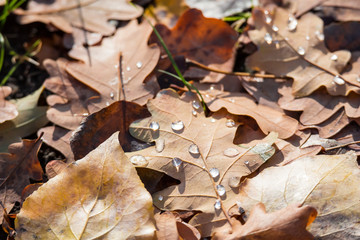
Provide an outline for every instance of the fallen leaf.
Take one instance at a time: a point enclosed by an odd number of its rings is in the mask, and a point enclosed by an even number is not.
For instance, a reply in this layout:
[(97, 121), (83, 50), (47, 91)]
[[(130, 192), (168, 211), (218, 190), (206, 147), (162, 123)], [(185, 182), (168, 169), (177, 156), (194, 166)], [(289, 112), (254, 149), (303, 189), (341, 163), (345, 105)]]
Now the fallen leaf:
[(40, 96), (44, 89), (42, 85), (38, 90), (27, 96), (16, 100), (11, 100), (11, 103), (15, 105), (18, 113), (19, 113), (17, 117), (13, 119), (0, 124), (0, 152), (6, 152), (9, 145), (13, 143), (21, 141), (21, 137), (26, 137), (34, 133), (38, 129), (42, 127), (48, 123), (46, 112), (48, 108), (47, 106), (38, 106), (38, 101)]
[(33, 239), (34, 237), (44, 239), (87, 239), (91, 238), (112, 239), (116, 238), (127, 239), (132, 238), (153, 239), (155, 232), (152, 203), (150, 194), (146, 191), (135, 170), (126, 157), (118, 142), (118, 133), (115, 133), (95, 150), (82, 159), (70, 165), (55, 177), (51, 179), (26, 199), (15, 221), (15, 227), (18, 239)]
[[(229, 25), (221, 20), (209, 18), (205, 18), (202, 14), (200, 10), (194, 9), (189, 9), (180, 17), (175, 27), (170, 30), (164, 25), (158, 23), (155, 27), (160, 34), (169, 50), (174, 56), (183, 56), (189, 59), (194, 60), (212, 68), (221, 69), (224, 71), (232, 71), (235, 58), (235, 53), (234, 48), (238, 35)], [(185, 73), (185, 76), (192, 77), (203, 77), (208, 76), (202, 81), (218, 81), (225, 75), (213, 74), (207, 76), (209, 72), (199, 69), (191, 69)], [(154, 43), (160, 43), (154, 32), (150, 37), (149, 42)], [(161, 54), (165, 54), (164, 48)]]
[(141, 167), (145, 167), (163, 172), (181, 181), (179, 185), (169, 187), (152, 195), (154, 203), (159, 209), (172, 210), (195, 210), (203, 212), (194, 217), (203, 219), (202, 224), (209, 224), (201, 231), (203, 237), (210, 235), (213, 229), (228, 222), (225, 215), (227, 210), (234, 202), (238, 192), (237, 185), (242, 177), (248, 175), (253, 172), (271, 157), (274, 152), (272, 145), (276, 138), (276, 134), (272, 133), (266, 138), (260, 141), (252, 142), (248, 145), (240, 146), (232, 144), (238, 123), (232, 122), (227, 126), (227, 119), (220, 114), (214, 115), (210, 118), (206, 118), (199, 102), (194, 95), (186, 95), (180, 99), (174, 91), (165, 90), (158, 93), (156, 98), (149, 101), (147, 105), (152, 117), (136, 121), (130, 125), (130, 131), (133, 136), (145, 142), (155, 142), (155, 146), (127, 154), (134, 165)]
[(107, 0), (60, 0), (49, 2), (31, 0), (27, 5), (27, 10), (17, 9), (14, 12), (19, 15), (19, 20), (21, 24), (26, 24), (38, 21), (48, 24), (52, 24), (59, 29), (67, 33), (72, 33), (72, 26), (85, 29), (88, 31), (100, 33), (104, 35), (112, 35), (115, 31), (115, 26), (109, 24), (108, 20), (112, 19), (121, 20), (132, 20), (142, 15), (142, 8), (132, 6), (128, 1), (124, 0), (117, 1)]
[(70, 49), (75, 48), (78, 46), (92, 46), (100, 43), (102, 39), (102, 35), (99, 33), (93, 32), (95, 33), (88, 33), (82, 29), (80, 28), (72, 27), (73, 30), (71, 34), (65, 34), (63, 38), (63, 43), (66, 48)]
[(5, 100), (5, 98), (11, 94), (11, 88), (7, 86), (4, 86), (0, 87), (0, 123), (2, 123), (8, 120), (14, 119), (18, 114), (18, 112), (15, 105), (10, 103), (9, 101)]
[[(10, 153), (0, 153), (0, 199), (1, 201), (7, 209), (11, 209), (16, 202), (20, 202), (23, 189), (30, 183), (30, 179), (37, 181), (41, 181), (43, 172), (37, 157), (37, 153), (40, 147), (42, 142), (39, 138), (35, 140), (24, 140), (20, 143), (15, 143), (10, 145), (8, 151)], [(3, 217), (0, 213), (0, 222), (2, 222)]]
[(322, 10), (325, 14), (326, 16), (330, 16), (338, 21), (359, 21), (360, 19), (359, 15), (360, 11), (360, 7), (358, 6), (358, 2), (355, 0), (342, 1), (336, 0), (326, 0), (322, 5)]
[(226, 239), (230, 240), (241, 239), (276, 239), (299, 240), (310, 240), (314, 239), (313, 235), (306, 230), (306, 227), (311, 224), (316, 217), (317, 213), (315, 208), (308, 206), (301, 206), (298, 204), (293, 204), (286, 207), (275, 212), (267, 213), (266, 212), (264, 204), (258, 202), (251, 211), (249, 218), (243, 226), (238, 220), (233, 219), (233, 225), (230, 231), (228, 228), (220, 229), (212, 236), (212, 239)]
[(90, 115), (82, 122), (77, 130), (73, 132), (70, 142), (71, 148), (74, 154), (75, 159), (80, 159), (82, 158), (108, 138), (115, 132), (119, 131), (119, 141), (121, 144), (123, 149), (129, 151), (131, 150), (131, 140), (134, 140), (129, 132), (129, 126), (133, 121), (150, 116), (146, 108), (132, 102), (118, 101), (99, 111)]
[(154, 0), (152, 5), (148, 6), (145, 11), (145, 15), (152, 18), (153, 18), (155, 14), (155, 17), (158, 23), (161, 23), (169, 27), (173, 27), (176, 23), (178, 19), (181, 15), (183, 13), (189, 8), (185, 2), (184, 0), (172, 1), (174, 0)]
[(42, 138), (45, 143), (50, 146), (62, 153), (65, 157), (68, 163), (73, 162), (74, 160), (74, 156), (70, 146), (70, 138), (72, 134), (72, 131), (56, 126), (47, 126), (49, 127), (45, 127), (38, 130), (38, 135), (42, 134), (43, 132), (43, 138)]
[(46, 168), (45, 170), (47, 175), (49, 179), (54, 177), (59, 174), (62, 170), (66, 168), (67, 164), (63, 161), (59, 160), (52, 160), (46, 164)]
[[(346, 95), (353, 91), (359, 91), (359, 82), (356, 81), (357, 75), (341, 75), (340, 73), (344, 68), (350, 59), (350, 52), (344, 50), (331, 53), (327, 50), (323, 41), (323, 23), (321, 19), (312, 13), (308, 13), (304, 15), (298, 20), (290, 15), (286, 10), (277, 7), (273, 16), (267, 15), (260, 9), (254, 9), (253, 14), (256, 29), (249, 32), (252, 41), (258, 46), (259, 50), (246, 59), (246, 64), (249, 68), (266, 71), (280, 76), (285, 75), (294, 78), (293, 89), (293, 94), (297, 97), (307, 96), (320, 87), (325, 86), (331, 95)], [(270, 24), (266, 24), (266, 17), (271, 20)]]
[[(153, 97), (159, 88), (155, 78), (150, 76), (146, 79), (154, 69), (159, 59), (160, 53), (160, 49), (154, 44), (148, 45), (146, 36), (150, 35), (152, 29), (146, 21), (140, 24), (134, 19), (124, 27), (118, 29), (114, 36), (104, 39), (100, 46), (90, 46), (87, 51), (84, 47), (74, 48), (68, 53), (72, 57), (85, 63), (75, 62), (71, 62), (67, 64), (66, 71), (71, 75), (80, 81), (101, 93), (101, 98), (99, 102), (93, 101), (91, 113), (99, 110), (117, 100), (133, 101), (139, 104), (145, 104), (147, 100)], [(92, 62), (89, 62), (89, 55)]]
[(359, 197), (358, 184), (360, 176), (360, 170), (357, 163), (355, 154), (352, 153), (344, 155), (323, 155), (298, 159), (285, 166), (279, 167), (273, 167), (265, 169), (254, 178), (245, 180), (240, 186), (241, 190), (237, 198), (245, 212), (249, 212), (256, 203), (261, 202), (265, 204), (267, 211), (272, 212), (281, 209), (293, 203), (299, 203), (302, 205), (310, 205), (317, 209), (319, 215), (308, 230), (316, 237), (322, 237), (332, 239), (359, 239), (358, 220), (360, 216), (359, 207)]
[(295, 6), (289, 7), (291, 10), (293, 7), (296, 17), (298, 17), (311, 10), (316, 7), (320, 5), (327, 0), (304, 0), (300, 1), (296, 0), (285, 0), (283, 4), (284, 5), (286, 5), (288, 2)]
[(346, 49), (350, 51), (360, 51), (360, 39), (359, 41), (360, 36), (359, 32), (353, 30), (360, 28), (360, 22), (350, 21), (352, 22), (347, 22), (333, 23), (329, 25), (324, 28), (325, 39), (325, 43), (327, 47), (330, 51), (336, 51), (342, 49)]
[(295, 132), (297, 130), (298, 124), (297, 120), (294, 119), (285, 115), (283, 112), (277, 111), (269, 107), (258, 104), (247, 94), (241, 93), (234, 93), (218, 91), (214, 89), (209, 89), (207, 92), (201, 92), (207, 105), (211, 111), (216, 112), (222, 108), (226, 108), (229, 113), (236, 115), (245, 115), (255, 119), (261, 130), (266, 134), (272, 131), (278, 133), (280, 138), (286, 139), (292, 136)]
[(204, 16), (210, 18), (216, 18), (221, 19), (224, 17), (236, 14), (237, 13), (243, 12), (244, 10), (249, 9), (253, 6), (253, 1), (249, 0), (238, 1), (234, 0), (225, 0), (221, 1), (213, 0), (185, 0), (188, 6), (201, 10)]

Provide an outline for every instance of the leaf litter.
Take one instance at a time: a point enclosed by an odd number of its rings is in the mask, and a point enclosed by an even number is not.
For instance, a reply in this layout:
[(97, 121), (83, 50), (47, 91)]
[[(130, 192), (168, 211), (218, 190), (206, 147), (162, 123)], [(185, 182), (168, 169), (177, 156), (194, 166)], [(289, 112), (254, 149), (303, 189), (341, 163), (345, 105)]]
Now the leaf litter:
[[(2, 225), (8, 230), (15, 229), (19, 239), (30, 239), (34, 237), (52, 237), (84, 239), (88, 237), (113, 238), (120, 235), (130, 237), (154, 237), (156, 221), (158, 239), (213, 237), (215, 239), (233, 239), (254, 237), (294, 239), (335, 238), (358, 239), (356, 189), (359, 174), (355, 153), (359, 154), (359, 142), (357, 104), (359, 89), (358, 53), (352, 48), (343, 49), (349, 40), (344, 40), (330, 52), (328, 38), (318, 13), (333, 14), (329, 9), (334, 6), (349, 10), (348, 4), (334, 1), (314, 1), (310, 4), (293, 0), (288, 5), (273, 1), (260, 1), (270, 8), (254, 8), (250, 19), (242, 20), (244, 33), (240, 35), (222, 20), (204, 16), (200, 10), (192, 9), (182, 0), (171, 5), (166, 1), (159, 1), (145, 10), (148, 19), (155, 24), (157, 18), (168, 25), (155, 25), (178, 63), (183, 58), (181, 68), (188, 80), (202, 82), (195, 84), (206, 101), (206, 113), (202, 108), (198, 97), (193, 93), (185, 92), (182, 86), (157, 70), (172, 72), (168, 59), (147, 21), (140, 17), (143, 11), (141, 7), (133, 7), (127, 1), (109, 2), (105, 0), (92, 1), (54, 1), (51, 5), (30, 0), (26, 10), (16, 10), (22, 24), (40, 21), (67, 33), (63, 40), (69, 50), (67, 58), (48, 59), (42, 62), (50, 76), (44, 83), (45, 88), (53, 93), (46, 97), (47, 118), (43, 118), (46, 106), (39, 106), (41, 92), (35, 94), (28, 108), (35, 113), (41, 109), (42, 117), (26, 116), (20, 107), (14, 108), (7, 99), (9, 88), (4, 87), (3, 105), (11, 108), (13, 116), (6, 117), (0, 128), (4, 129), (14, 121), (16, 110), (27, 125), (15, 124), (12, 135), (25, 136), (29, 134), (25, 129), (37, 131), (45, 143), (60, 151), (65, 157), (64, 161), (36, 162), (40, 139), (10, 145), (9, 153), (2, 153), (2, 166), (11, 166), (9, 158), (33, 161), (30, 165), (25, 161), (18, 164), (19, 172), (4, 171), (1, 175), (0, 199), (7, 209), (18, 213), (14, 227), (10, 220)], [(247, 66), (261, 73), (239, 73), (245, 60)], [(28, 143), (36, 144), (29, 150), (15, 150)], [(42, 168), (46, 170), (49, 181), (42, 184)], [(16, 202), (22, 202), (22, 196), (26, 199), (17, 211), (12, 208)], [(130, 204), (132, 211), (126, 212), (121, 204)], [(52, 125), (41, 128), (48, 118)], [(123, 225), (124, 218), (135, 222)], [(335, 14), (336, 19), (342, 20), (341, 14)], [(244, 6), (250, 6), (252, 1), (246, 1)], [(92, 11), (100, 5), (102, 11)], [(321, 10), (313, 10), (315, 6), (322, 6)], [(165, 85), (177, 90), (163, 89)], [(16, 194), (8, 193), (12, 189), (16, 189)], [(3, 144), (5, 149), (11, 142)]]

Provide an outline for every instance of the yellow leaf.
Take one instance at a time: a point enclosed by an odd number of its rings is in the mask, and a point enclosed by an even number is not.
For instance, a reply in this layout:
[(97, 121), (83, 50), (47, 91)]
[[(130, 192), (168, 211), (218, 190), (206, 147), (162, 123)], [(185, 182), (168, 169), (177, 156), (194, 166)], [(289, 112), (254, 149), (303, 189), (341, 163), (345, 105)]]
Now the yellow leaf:
[(114, 133), (111, 137), (82, 159), (70, 165), (59, 174), (51, 179), (26, 199), (20, 212), (17, 216), (16, 223), (17, 239), (124, 239), (140, 237), (144, 239), (153, 239), (155, 232), (151, 195), (146, 191), (135, 170), (126, 157), (118, 142), (118, 133)]

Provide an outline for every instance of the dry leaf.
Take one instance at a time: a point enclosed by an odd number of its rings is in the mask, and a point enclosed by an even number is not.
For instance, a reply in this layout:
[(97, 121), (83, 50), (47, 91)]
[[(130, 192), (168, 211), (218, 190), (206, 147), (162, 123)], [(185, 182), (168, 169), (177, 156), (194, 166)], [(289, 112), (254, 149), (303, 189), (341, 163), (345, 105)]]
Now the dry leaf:
[(59, 160), (52, 160), (46, 164), (46, 168), (45, 170), (47, 175), (49, 179), (54, 177), (59, 174), (62, 170), (66, 168), (67, 164), (63, 161)]
[(15, 105), (4, 99), (11, 94), (11, 88), (7, 86), (3, 86), (1, 87), (0, 88), (0, 123), (2, 123), (8, 120), (14, 119), (18, 114), (18, 112)]
[(129, 133), (129, 126), (133, 121), (150, 116), (146, 108), (132, 102), (118, 101), (99, 111), (90, 115), (83, 121), (79, 127), (72, 135), (70, 143), (75, 159), (79, 159), (82, 158), (99, 145), (115, 132), (119, 130), (119, 140), (124, 150), (129, 151), (131, 150), (131, 141), (133, 139)]
[[(205, 18), (202, 14), (200, 10), (194, 9), (189, 9), (180, 17), (175, 27), (170, 30), (164, 25), (158, 24), (155, 26), (162, 37), (170, 52), (175, 56), (183, 56), (201, 63), (207, 66), (226, 71), (232, 71), (235, 58), (234, 46), (236, 42), (238, 35), (229, 25), (221, 20), (209, 18)], [(200, 69), (194, 69), (186, 72), (184, 76), (193, 77), (203, 77), (209, 74), (208, 72)], [(202, 81), (218, 81), (225, 75), (211, 74)], [(159, 43), (159, 40), (153, 32), (148, 42), (155, 42)], [(165, 52), (162, 48), (163, 54), (165, 54)]]
[(357, 0), (349, 0), (345, 1), (337, 0), (326, 0), (322, 5), (322, 11), (326, 14), (324, 15), (329, 16), (339, 21), (359, 21), (360, 19), (359, 15), (360, 11), (360, 8)]
[(201, 92), (207, 105), (211, 111), (216, 112), (222, 108), (226, 108), (229, 113), (236, 115), (245, 115), (255, 119), (257, 123), (263, 132), (267, 134), (272, 131), (278, 133), (280, 138), (286, 139), (292, 136), (295, 132), (297, 130), (298, 124), (297, 120), (287, 116), (283, 113), (275, 110), (269, 107), (258, 104), (247, 94), (241, 93), (232, 93), (219, 91), (211, 88), (207, 92)]
[(347, 22), (333, 23), (329, 25), (324, 28), (325, 42), (327, 47), (330, 51), (334, 51), (342, 49), (346, 49), (350, 51), (360, 51), (360, 35), (358, 31), (355, 31), (355, 29), (359, 29), (360, 23), (352, 21), (351, 22)]
[(275, 134), (271, 134), (265, 139), (242, 146), (232, 144), (238, 123), (229, 121), (220, 114), (215, 114), (210, 118), (206, 118), (199, 102), (194, 95), (187, 95), (180, 99), (176, 93), (170, 90), (160, 91), (154, 100), (150, 100), (147, 105), (152, 117), (137, 121), (130, 125), (130, 133), (139, 139), (148, 142), (155, 142), (155, 146), (138, 151), (127, 153), (133, 164), (161, 171), (181, 181), (179, 185), (169, 187), (153, 195), (154, 204), (161, 209), (172, 210), (178, 209), (185, 210), (197, 210), (202, 212), (193, 218), (202, 220), (201, 224), (207, 224), (202, 231), (202, 236), (209, 236), (212, 230), (221, 225), (227, 224), (226, 216), (228, 208), (234, 204), (241, 177), (248, 175), (253, 172), (271, 157), (274, 152), (272, 145), (276, 138)]
[[(246, 63), (248, 67), (255, 69), (262, 70), (278, 75), (286, 75), (294, 78), (293, 89), (293, 94), (297, 97), (306, 96), (310, 94), (320, 87), (325, 86), (331, 95), (346, 95), (351, 91), (358, 91), (359, 82), (356, 79), (357, 75), (340, 75), (340, 73), (350, 59), (350, 53), (344, 50), (331, 53), (327, 50), (323, 41), (323, 23), (321, 19), (312, 13), (308, 13), (297, 20), (283, 9), (277, 8), (273, 16), (265, 15), (263, 11), (259, 9), (255, 9), (253, 13), (256, 29), (249, 32), (251, 39), (259, 48), (257, 52), (247, 58)], [(266, 22), (266, 18), (272, 21), (268, 25)]]
[(32, 239), (36, 238), (45, 239), (88, 239), (92, 238), (111, 239), (127, 239), (132, 238), (153, 239), (155, 232), (152, 203), (150, 194), (146, 191), (135, 170), (126, 157), (118, 142), (118, 133), (115, 133), (95, 150), (82, 159), (70, 165), (55, 177), (51, 179), (25, 200), (15, 222), (18, 239)]
[(311, 224), (316, 217), (317, 213), (315, 208), (308, 206), (301, 206), (297, 204), (293, 204), (286, 207), (275, 212), (270, 213), (266, 213), (264, 204), (258, 202), (251, 211), (249, 218), (243, 226), (238, 220), (233, 219), (233, 225), (230, 232), (229, 228), (220, 229), (214, 234), (212, 239), (217, 240), (225, 239), (230, 240), (256, 240), (276, 239), (297, 240), (311, 240), (315, 238), (306, 229), (306, 227)]
[(104, 35), (112, 35), (115, 31), (115, 26), (112, 25), (107, 21), (111, 19), (122, 20), (129, 20), (141, 16), (142, 12), (142, 8), (132, 6), (128, 1), (124, 0), (113, 1), (111, 0), (55, 0), (50, 3), (48, 2), (32, 0), (28, 3), (26, 11), (19, 9), (15, 10), (15, 13), (20, 15), (19, 19), (20, 23), (25, 24), (38, 21), (42, 22), (46, 24), (51, 24), (67, 33), (72, 33), (72, 26), (79, 28), (83, 28), (88, 31), (100, 33)]
[[(35, 140), (24, 140), (20, 143), (15, 143), (10, 145), (8, 149), (9, 153), (0, 153), (0, 199), (7, 209), (11, 210), (15, 202), (20, 202), (23, 189), (30, 183), (30, 178), (36, 181), (42, 180), (42, 176), (43, 172), (37, 157), (37, 153), (41, 145), (42, 141), (39, 138)], [(0, 213), (0, 222), (2, 222), (3, 217)]]
[(148, 6), (145, 11), (145, 15), (152, 18), (155, 16), (157, 22), (165, 25), (169, 27), (173, 27), (176, 23), (178, 19), (181, 15), (184, 12), (189, 8), (184, 1), (185, 0), (172, 1), (174, 0), (156, 0), (154, 1), (150, 1), (154, 3), (153, 4), (153, 5)]
[(272, 212), (281, 209), (292, 203), (297, 203), (314, 206), (318, 212), (318, 217), (310, 227), (310, 232), (316, 237), (322, 237), (332, 239), (359, 239), (358, 220), (360, 216), (359, 207), (359, 200), (360, 196), (358, 185), (360, 178), (360, 170), (357, 163), (355, 154), (352, 153), (344, 155), (323, 155), (298, 159), (285, 166), (279, 167), (273, 167), (265, 169), (254, 178), (246, 180), (241, 184), (238, 199), (242, 208), (248, 213), (256, 203), (261, 202), (265, 204), (267, 211)]
[(156, 66), (160, 55), (160, 49), (154, 44), (149, 46), (147, 43), (147, 36), (151, 34), (152, 29), (146, 21), (139, 25), (135, 19), (123, 27), (118, 29), (114, 36), (104, 39), (101, 45), (89, 47), (87, 51), (84, 47), (73, 48), (69, 53), (70, 56), (86, 63), (71, 62), (67, 64), (66, 71), (80, 81), (101, 93), (101, 99), (94, 99), (89, 112), (99, 111), (99, 110), (117, 100), (133, 101), (139, 104), (145, 104), (147, 100), (153, 97), (158, 90), (159, 86), (153, 76), (146, 79)]

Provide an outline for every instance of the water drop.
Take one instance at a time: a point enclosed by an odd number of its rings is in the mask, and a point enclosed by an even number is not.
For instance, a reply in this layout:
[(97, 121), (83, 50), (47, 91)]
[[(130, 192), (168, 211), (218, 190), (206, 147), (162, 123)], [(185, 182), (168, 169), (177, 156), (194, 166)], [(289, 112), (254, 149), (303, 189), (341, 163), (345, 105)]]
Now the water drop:
[(344, 78), (343, 80), (340, 76), (336, 75), (333, 79), (333, 80), (336, 84), (341, 85), (345, 84)]
[(143, 65), (141, 61), (140, 61), (136, 63), (137, 68), (140, 69), (142, 66)]
[(126, 69), (127, 71), (131, 71), (131, 67), (129, 65)]
[(197, 110), (198, 108), (199, 110), (200, 106), (199, 101), (198, 103), (195, 99), (193, 102), (192, 100), (192, 107)]
[(144, 167), (148, 165), (148, 161), (144, 156), (140, 155), (134, 155), (129, 158), (129, 159), (132, 163), (133, 165), (140, 166)]
[(227, 119), (226, 124), (225, 123), (226, 127), (230, 127), (228, 128), (233, 127), (235, 126), (235, 121), (232, 119)]
[(267, 44), (271, 44), (272, 42), (272, 36), (268, 33), (266, 33), (264, 37), (264, 39)]
[(338, 56), (335, 54), (334, 54), (329, 58), (333, 61), (337, 61), (338, 60)]
[(184, 129), (184, 123), (180, 120), (173, 122), (171, 125), (172, 130), (175, 131), (180, 131)]
[(188, 149), (189, 153), (195, 155), (199, 154), (199, 149), (197, 145), (195, 144), (191, 144)]
[(301, 46), (299, 46), (297, 50), (297, 51), (299, 55), (305, 55), (305, 49)]
[(223, 154), (228, 157), (234, 157), (238, 155), (239, 153), (239, 151), (237, 149), (233, 148), (228, 148), (224, 150)]
[(215, 210), (220, 210), (221, 206), (221, 202), (218, 198), (218, 201), (217, 199), (214, 205)]
[(182, 160), (176, 157), (172, 159), (172, 163), (174, 167), (175, 166), (178, 172), (180, 166), (182, 162)]
[(357, 76), (356, 80), (359, 82), (360, 82), (360, 76)]
[(249, 165), (249, 161), (245, 161), (244, 164), (248, 166)]
[(310, 40), (310, 36), (307, 35), (305, 38), (306, 40)]
[(234, 176), (230, 178), (229, 179), (228, 183), (230, 187), (235, 188), (239, 187), (240, 185), (240, 177), (236, 176)]
[(209, 120), (213, 123), (217, 122), (216, 121), (216, 119), (212, 118)]
[(289, 41), (289, 38), (287, 37), (283, 38), (287, 41)]
[(298, 22), (295, 17), (291, 16), (289, 16), (288, 21), (288, 30), (291, 31), (295, 31), (297, 27)]
[(158, 198), (159, 201), (163, 201), (163, 196), (161, 195), (159, 195)]
[(117, 64), (113, 66), (117, 69), (118, 67), (119, 69), (119, 65)]
[(197, 116), (197, 112), (194, 110), (192, 110), (192, 114), (193, 116)]
[(89, 113), (83, 113), (82, 116), (89, 116)]
[(230, 102), (235, 103), (235, 100), (234, 99), (230, 99)]
[(118, 85), (119, 80), (118, 77), (116, 77), (111, 80), (109, 82), (110, 85), (115, 86), (117, 83)]
[(279, 49), (280, 47), (280, 42), (277, 40), (274, 41), (274, 42), (276, 49)]
[(110, 98), (113, 99), (114, 99), (114, 92), (111, 92), (110, 94)]
[(216, 188), (219, 195), (219, 196), (223, 196), (226, 192), (225, 187), (222, 185), (217, 185)]
[(273, 25), (272, 28), (273, 31), (277, 32), (279, 29), (277, 26)]
[(316, 29), (315, 34), (318, 39), (318, 40), (323, 41), (325, 37), (323, 33), (321, 33), (318, 29), (317, 31)]
[(218, 177), (220, 173), (218, 168), (211, 168), (209, 171), (211, 176), (213, 177), (211, 178), (215, 178), (214, 179)]
[(158, 122), (154, 121), (152, 121), (151, 123), (150, 121), (149, 127), (153, 132), (157, 132), (159, 130), (160, 126)]
[[(264, 162), (268, 160), (275, 152), (274, 153), (275, 149), (274, 149), (271, 144), (267, 143), (259, 143), (253, 147), (251, 151), (255, 153), (260, 155)], [(246, 161), (245, 164), (248, 168), (249, 163), (250, 162)]]
[(133, 78), (130, 77), (128, 77), (128, 81), (129, 81)]
[(264, 11), (265, 17), (265, 21), (268, 25), (269, 24), (272, 22), (272, 19), (268, 11), (266, 10)]
[(111, 104), (108, 102), (106, 102), (106, 106), (109, 106)]
[(165, 146), (165, 139), (157, 139), (155, 142), (155, 148), (156, 152), (160, 153), (161, 152), (164, 150)]
[(209, 98), (209, 95), (207, 94), (204, 96), (207, 98)]

